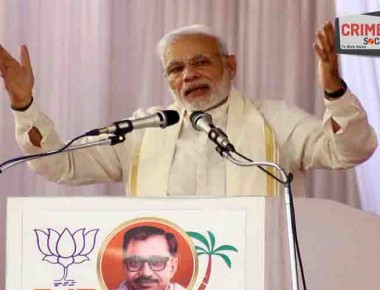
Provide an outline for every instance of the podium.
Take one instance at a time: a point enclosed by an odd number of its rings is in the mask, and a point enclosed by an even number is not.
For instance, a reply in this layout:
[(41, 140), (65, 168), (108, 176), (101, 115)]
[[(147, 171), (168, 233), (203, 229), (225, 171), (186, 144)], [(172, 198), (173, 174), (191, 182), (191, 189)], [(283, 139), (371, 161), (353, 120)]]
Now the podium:
[[(333, 289), (337, 290), (372, 289), (380, 289), (379, 263), (380, 259), (380, 217), (336, 202), (320, 199), (295, 198), (295, 202), (298, 236), (308, 290), (324, 290)], [(272, 200), (267, 203), (271, 208), (267, 210), (269, 220), (266, 227), (266, 233), (268, 238), (266, 242), (266, 289), (290, 289), (289, 274), (288, 269), (284, 267), (287, 263), (287, 249), (285, 226), (285, 220), (281, 212), (278, 202)]]
[[(200, 289), (200, 285), (207, 280), (206, 290), (291, 289), (287, 235), (284, 204), (282, 198), (246, 197), (218, 198), (159, 198), (155, 199), (141, 198), (95, 198), (8, 198), (7, 235), (6, 290), (45, 289), (115, 289), (124, 278), (122, 241), (126, 232), (138, 227), (153, 226), (174, 234), (178, 241), (178, 269), (172, 280), (187, 289)], [(327, 200), (295, 198), (295, 206), (299, 241), (308, 289), (324, 290), (379, 289), (380, 281), (378, 266), (380, 259), (380, 217)], [(212, 264), (208, 279), (204, 280), (211, 260)]]

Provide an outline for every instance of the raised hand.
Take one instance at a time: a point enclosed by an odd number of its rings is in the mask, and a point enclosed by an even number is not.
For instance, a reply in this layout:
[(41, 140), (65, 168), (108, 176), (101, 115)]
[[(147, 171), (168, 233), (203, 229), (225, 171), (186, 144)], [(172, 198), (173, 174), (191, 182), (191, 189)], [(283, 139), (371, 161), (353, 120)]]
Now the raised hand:
[(10, 97), (11, 103), (12, 108), (17, 109), (25, 108), (31, 103), (32, 99), (32, 91), (34, 83), (34, 79), (28, 50), (26, 46), (24, 45), (20, 47), (20, 55), (21, 63), (14, 58), (0, 45), (0, 72), (4, 82), (4, 86), (8, 93)]
[(341, 79), (339, 72), (338, 58), (335, 49), (335, 35), (334, 28), (331, 22), (329, 21), (323, 25), (322, 30), (317, 30), (316, 35), (316, 41), (314, 44), (314, 48), (319, 58), (318, 65), (318, 71), (319, 81), (322, 88), (329, 93), (337, 91), (342, 88), (342, 84)]

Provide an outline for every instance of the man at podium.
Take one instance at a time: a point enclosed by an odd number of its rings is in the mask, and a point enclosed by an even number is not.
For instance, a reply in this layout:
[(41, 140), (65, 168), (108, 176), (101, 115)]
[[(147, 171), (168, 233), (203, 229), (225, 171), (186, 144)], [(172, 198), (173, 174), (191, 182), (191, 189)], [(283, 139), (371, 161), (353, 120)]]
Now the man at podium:
[[(129, 196), (184, 196), (208, 194), (213, 196), (260, 195), (276, 195), (279, 189), (274, 180), (255, 168), (240, 168), (227, 162), (214, 152), (214, 146), (207, 138), (206, 134), (194, 130), (189, 120), (190, 113), (194, 110), (206, 111), (212, 116), (214, 124), (225, 132), (237, 150), (253, 160), (264, 160), (278, 163), (288, 171), (300, 172), (299, 178), (303, 178), (303, 171), (309, 168), (347, 168), (355, 166), (369, 158), (377, 147), (377, 140), (374, 131), (368, 123), (366, 112), (341, 78), (338, 69), (338, 61), (334, 46), (334, 27), (328, 21), (316, 34), (316, 43), (314, 47), (319, 64), (319, 82), (324, 91), (325, 113), (323, 122), (315, 117), (297, 108), (291, 107), (280, 101), (259, 100), (251, 101), (233, 86), (237, 63), (234, 55), (230, 54), (224, 40), (215, 34), (207, 27), (200, 25), (184, 27), (166, 34), (159, 42), (157, 48), (174, 102), (169, 108), (178, 111), (181, 117), (177, 124), (163, 130), (155, 128), (135, 131), (127, 135), (124, 143), (109, 147), (99, 147), (80, 150), (33, 161), (29, 164), (36, 172), (53, 181), (69, 184), (87, 184), (97, 182), (122, 181)], [(17, 141), (25, 154), (39, 153), (58, 148), (63, 145), (54, 129), (54, 123), (37, 107), (38, 97), (32, 98), (33, 75), (28, 49), (22, 45), (20, 63), (4, 49), (0, 47), (0, 70), (10, 98), (15, 120)]]

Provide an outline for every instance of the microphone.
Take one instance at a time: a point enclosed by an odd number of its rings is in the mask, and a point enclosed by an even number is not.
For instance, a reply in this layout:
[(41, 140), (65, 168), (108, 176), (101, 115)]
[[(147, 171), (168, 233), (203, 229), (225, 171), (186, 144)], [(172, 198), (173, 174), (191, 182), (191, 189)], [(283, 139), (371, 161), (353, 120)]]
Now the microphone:
[(126, 134), (136, 129), (146, 128), (150, 127), (152, 128), (157, 127), (164, 128), (175, 124), (179, 121), (180, 117), (177, 111), (171, 110), (163, 110), (151, 115), (133, 120), (127, 119), (115, 122), (108, 126), (96, 129), (89, 131), (84, 135), (89, 136), (94, 136), (102, 134), (114, 134), (118, 135), (122, 134)]
[(215, 143), (218, 147), (226, 151), (231, 152), (235, 152), (235, 148), (228, 139), (227, 135), (223, 131), (217, 127), (213, 126), (211, 115), (206, 113), (202, 111), (194, 111), (190, 116), (190, 120), (192, 125), (194, 129), (198, 131), (202, 131), (208, 134), (209, 139)]

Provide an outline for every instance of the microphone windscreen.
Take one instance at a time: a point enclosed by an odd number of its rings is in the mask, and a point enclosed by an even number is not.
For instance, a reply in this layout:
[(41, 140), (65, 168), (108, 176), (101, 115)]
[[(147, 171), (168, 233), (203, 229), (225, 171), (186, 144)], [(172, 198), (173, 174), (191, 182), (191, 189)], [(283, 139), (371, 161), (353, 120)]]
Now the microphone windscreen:
[(193, 124), (197, 122), (195, 121), (205, 113), (202, 111), (193, 111), (190, 115), (189, 120), (190, 118), (190, 122)]
[(202, 111), (193, 111), (190, 116), (190, 121), (192, 125), (195, 130), (201, 131), (203, 130), (199, 125), (198, 121), (202, 120), (204, 121), (200, 123), (206, 124), (210, 124), (212, 123), (212, 119), (211, 115)]
[(179, 121), (180, 117), (178, 112), (174, 110), (165, 110), (161, 112), (164, 114), (165, 114), (166, 120), (167, 121), (166, 126), (170, 126), (175, 124)]

